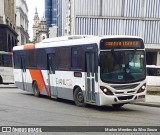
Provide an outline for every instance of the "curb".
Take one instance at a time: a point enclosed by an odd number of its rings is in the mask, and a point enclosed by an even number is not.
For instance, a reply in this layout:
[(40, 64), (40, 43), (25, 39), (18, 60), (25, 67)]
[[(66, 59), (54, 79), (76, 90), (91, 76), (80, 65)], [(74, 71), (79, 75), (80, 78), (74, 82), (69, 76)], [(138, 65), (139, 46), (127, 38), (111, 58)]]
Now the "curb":
[(8, 89), (11, 88), (18, 88), (16, 87), (1, 87), (0, 85), (0, 88)]
[(147, 94), (154, 95), (160, 95), (160, 86), (151, 86), (147, 85)]
[(16, 86), (12, 84), (13, 85), (7, 84), (0, 84), (0, 88), (18, 88)]
[(147, 91), (147, 94), (152, 95), (160, 95), (160, 91)]
[(160, 108), (160, 103), (159, 105), (156, 101), (155, 103), (151, 102), (143, 102), (145, 103), (139, 102), (140, 103), (136, 102), (138, 103), (131, 103), (131, 104), (144, 106), (155, 107), (156, 107)]

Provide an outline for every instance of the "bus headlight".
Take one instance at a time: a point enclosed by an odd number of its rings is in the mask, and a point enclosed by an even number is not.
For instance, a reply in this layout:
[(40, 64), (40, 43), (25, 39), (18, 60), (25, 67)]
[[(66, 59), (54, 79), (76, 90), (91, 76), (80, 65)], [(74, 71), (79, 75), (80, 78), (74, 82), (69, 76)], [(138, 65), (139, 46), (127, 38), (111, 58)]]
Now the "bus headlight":
[(146, 84), (144, 84), (137, 92), (137, 93), (141, 93), (145, 91), (146, 89)]
[(103, 92), (104, 94), (109, 95), (115, 95), (111, 92), (112, 91), (107, 88), (103, 86), (100, 86), (100, 88)]

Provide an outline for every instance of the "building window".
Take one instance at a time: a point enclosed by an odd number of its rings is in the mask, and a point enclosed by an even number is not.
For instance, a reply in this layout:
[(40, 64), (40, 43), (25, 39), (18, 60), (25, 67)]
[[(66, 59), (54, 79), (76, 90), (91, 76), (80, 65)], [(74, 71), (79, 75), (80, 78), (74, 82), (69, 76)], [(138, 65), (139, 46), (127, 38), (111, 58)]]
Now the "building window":
[(24, 45), (24, 37), (21, 33), (21, 45)]
[(6, 24), (9, 24), (9, 22), (7, 18), (6, 20)]
[(11, 46), (10, 48), (11, 44), (11, 42), (10, 35), (8, 35), (8, 41), (7, 50), (5, 50), (11, 52), (11, 48), (10, 50)]

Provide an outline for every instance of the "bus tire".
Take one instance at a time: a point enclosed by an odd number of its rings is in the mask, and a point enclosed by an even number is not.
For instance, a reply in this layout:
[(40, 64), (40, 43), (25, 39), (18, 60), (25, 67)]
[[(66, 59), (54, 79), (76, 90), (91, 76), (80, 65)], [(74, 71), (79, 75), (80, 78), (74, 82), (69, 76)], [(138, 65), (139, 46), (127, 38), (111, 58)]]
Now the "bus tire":
[(34, 96), (39, 97), (40, 96), (40, 92), (38, 88), (37, 82), (36, 81), (32, 83), (34, 84), (32, 85), (33, 89)]
[(3, 84), (3, 80), (1, 76), (0, 77), (0, 84)]
[(114, 109), (119, 109), (125, 104), (114, 104), (112, 105)]
[(86, 106), (86, 103), (84, 103), (84, 96), (82, 90), (81, 91), (80, 87), (77, 87), (74, 92), (74, 101), (77, 106), (82, 107)]

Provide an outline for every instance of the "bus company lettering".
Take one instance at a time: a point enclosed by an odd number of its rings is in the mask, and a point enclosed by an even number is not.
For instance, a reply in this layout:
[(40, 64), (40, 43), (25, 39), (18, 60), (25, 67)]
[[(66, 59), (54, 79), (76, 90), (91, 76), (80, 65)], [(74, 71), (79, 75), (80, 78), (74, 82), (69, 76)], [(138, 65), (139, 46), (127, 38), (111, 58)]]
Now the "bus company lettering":
[(56, 84), (61, 85), (68, 86), (72, 86), (72, 80), (70, 79), (62, 79), (56, 78)]

